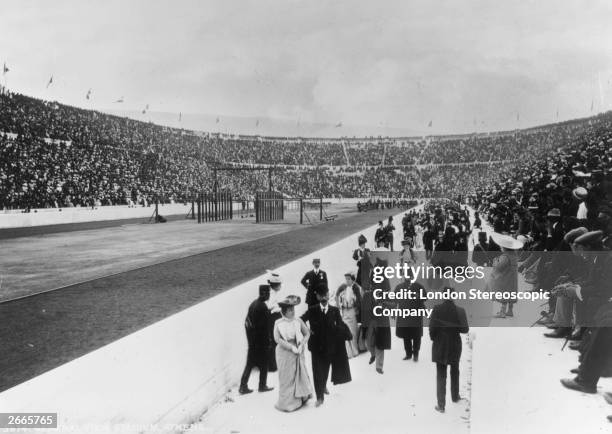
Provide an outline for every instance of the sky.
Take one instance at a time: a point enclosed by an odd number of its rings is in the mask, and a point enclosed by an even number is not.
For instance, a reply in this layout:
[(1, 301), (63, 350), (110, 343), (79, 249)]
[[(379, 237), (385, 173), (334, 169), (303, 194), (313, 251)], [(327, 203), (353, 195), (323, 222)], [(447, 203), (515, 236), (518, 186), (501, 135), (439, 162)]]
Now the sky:
[[(46, 99), (97, 110), (129, 113), (137, 118), (144, 107), (177, 120), (179, 111), (200, 128), (231, 128), (231, 119), (246, 119), (251, 133), (266, 134), (273, 124), (284, 123), (295, 129), (308, 124), (326, 125), (336, 135), (396, 132), (457, 133), (513, 129), (590, 115), (612, 109), (612, 4), (609, 0), (523, 0), (519, 1), (465, 0), (372, 1), (350, 0), (176, 0), (172, 1), (0, 0), (0, 61), (10, 69), (0, 81), (11, 90)], [(91, 88), (90, 100), (84, 97)], [(52, 74), (53, 84), (46, 86)]]

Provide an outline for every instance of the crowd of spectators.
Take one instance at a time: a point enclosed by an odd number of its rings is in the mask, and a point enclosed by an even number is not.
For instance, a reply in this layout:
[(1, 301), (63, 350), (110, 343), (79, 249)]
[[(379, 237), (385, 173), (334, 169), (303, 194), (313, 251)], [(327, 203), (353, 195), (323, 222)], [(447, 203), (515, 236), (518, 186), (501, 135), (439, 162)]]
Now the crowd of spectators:
[[(523, 156), (524, 163), (498, 181), (490, 185), (482, 184), (472, 199), (480, 214), (491, 223), (495, 232), (510, 234), (520, 242), (518, 269), (524, 276), (526, 282), (533, 285), (533, 291), (541, 291), (549, 296), (548, 306), (538, 321), (549, 329), (543, 336), (553, 339), (563, 338), (570, 348), (579, 352), (575, 366), (568, 366), (575, 377), (560, 379), (565, 388), (585, 393), (596, 393), (599, 378), (612, 376), (612, 211), (612, 119), (607, 115), (578, 124), (574, 123), (561, 130), (553, 129), (555, 136), (555, 152)], [(605, 392), (604, 398), (612, 405), (612, 392)]]
[[(561, 148), (571, 150), (601, 126), (610, 122), (610, 115), (515, 132), (447, 137), (404, 138), (316, 139), (227, 136), (167, 127), (41, 100), (5, 91), (0, 97), (0, 209), (17, 209), (128, 204), (145, 205), (154, 202), (187, 202), (198, 192), (213, 191), (213, 168), (220, 166), (273, 166), (272, 184), (275, 189), (294, 197), (454, 197), (478, 194), (486, 205), (482, 189), (544, 161)], [(228, 173), (218, 179), (218, 187), (231, 190), (236, 199), (252, 199), (256, 190), (268, 188), (267, 172), (245, 172)]]

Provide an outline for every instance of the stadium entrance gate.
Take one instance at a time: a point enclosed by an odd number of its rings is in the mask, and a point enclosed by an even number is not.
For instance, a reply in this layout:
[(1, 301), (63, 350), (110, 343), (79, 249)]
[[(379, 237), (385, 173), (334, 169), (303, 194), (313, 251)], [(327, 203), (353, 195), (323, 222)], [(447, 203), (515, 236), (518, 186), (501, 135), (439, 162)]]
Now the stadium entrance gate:
[(256, 223), (268, 222), (282, 220), (284, 219), (284, 201), (282, 193), (274, 191), (267, 191), (263, 192), (257, 192), (255, 200)]
[(202, 193), (198, 196), (197, 205), (197, 215), (198, 223), (216, 221), (229, 220), (233, 218), (233, 203), (231, 193), (227, 191), (221, 191), (223, 192)]
[(284, 197), (281, 192), (270, 191), (257, 193), (255, 202), (256, 218), (257, 223), (273, 222), (282, 220), (287, 223), (312, 224), (316, 221), (327, 221), (336, 219), (337, 215), (330, 215), (326, 213), (324, 208), (330, 205), (329, 203), (324, 203), (322, 198), (315, 199), (293, 198)]

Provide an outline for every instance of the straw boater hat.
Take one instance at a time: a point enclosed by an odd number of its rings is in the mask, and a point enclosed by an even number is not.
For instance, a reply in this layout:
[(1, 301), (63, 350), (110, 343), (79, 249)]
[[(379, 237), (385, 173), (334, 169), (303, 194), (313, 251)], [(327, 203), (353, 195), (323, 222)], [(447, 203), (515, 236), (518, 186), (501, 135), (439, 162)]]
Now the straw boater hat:
[(496, 233), (494, 234), (493, 239), (497, 245), (503, 248), (511, 250), (517, 250), (523, 247), (523, 243), (507, 235)]
[(587, 197), (588, 193), (586, 189), (582, 187), (577, 187), (572, 191), (572, 195), (577, 199), (579, 200), (583, 200)]
[(301, 303), (301, 299), (299, 296), (295, 295), (288, 295), (282, 300), (277, 303), (281, 306), (295, 306)]
[(268, 275), (269, 275), (268, 279), (268, 283), (273, 284), (278, 283), (282, 283), (282, 281), (279, 274), (270, 270), (267, 270)]

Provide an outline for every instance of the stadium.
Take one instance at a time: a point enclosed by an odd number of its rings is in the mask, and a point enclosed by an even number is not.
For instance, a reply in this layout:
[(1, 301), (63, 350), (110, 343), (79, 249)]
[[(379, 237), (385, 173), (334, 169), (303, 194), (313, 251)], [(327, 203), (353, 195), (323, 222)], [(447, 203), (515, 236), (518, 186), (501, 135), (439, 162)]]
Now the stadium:
[[(265, 4), (136, 2), (83, 5), (67, 0), (56, 6), (27, 7), (7, 1), (8, 16), (0, 18), (0, 37), (15, 46), (0, 45), (0, 355), (0, 432), (97, 433), (455, 432), (462, 433), (595, 433), (609, 431), (612, 415), (612, 241), (612, 59), (603, 46), (612, 10), (603, 2), (562, 6), (553, 20), (543, 6), (493, 6), (471, 1), (462, 6), (390, 3), (386, 12), (360, 1), (360, 6), (269, 2)], [(562, 41), (582, 59), (598, 58), (582, 70), (552, 47)], [(16, 35), (24, 29), (29, 30), (40, 57)], [(429, 269), (450, 269), (450, 276), (418, 274)], [(578, 13), (583, 23), (563, 33)], [(66, 31), (72, 24), (83, 38), (73, 39)], [(459, 12), (471, 12), (465, 23), (454, 19)], [(591, 30), (577, 43), (580, 25)]]

